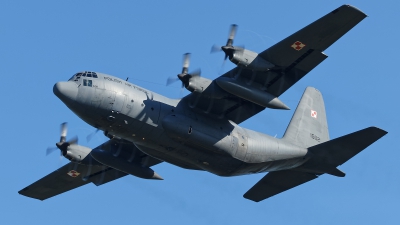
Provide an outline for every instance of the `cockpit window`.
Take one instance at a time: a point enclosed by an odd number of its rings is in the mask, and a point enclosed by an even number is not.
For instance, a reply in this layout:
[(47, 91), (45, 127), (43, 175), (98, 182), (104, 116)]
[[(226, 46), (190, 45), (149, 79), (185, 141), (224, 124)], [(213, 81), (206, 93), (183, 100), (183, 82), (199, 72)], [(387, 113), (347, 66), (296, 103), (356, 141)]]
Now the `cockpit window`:
[(74, 75), (68, 80), (70, 81), (75, 79), (75, 75)]
[(77, 73), (68, 80), (71, 81), (79, 81), (80, 77), (89, 77), (98, 78), (98, 76), (95, 72), (85, 71), (86, 72), (81, 72)]
[(94, 72), (88, 71), (84, 71), (86, 72), (82, 73), (82, 76), (89, 77), (91, 77), (98, 78), (97, 74)]
[(88, 86), (91, 87), (92, 87), (92, 80), (88, 80)]
[(83, 79), (83, 86), (87, 86), (87, 80), (85, 79)]

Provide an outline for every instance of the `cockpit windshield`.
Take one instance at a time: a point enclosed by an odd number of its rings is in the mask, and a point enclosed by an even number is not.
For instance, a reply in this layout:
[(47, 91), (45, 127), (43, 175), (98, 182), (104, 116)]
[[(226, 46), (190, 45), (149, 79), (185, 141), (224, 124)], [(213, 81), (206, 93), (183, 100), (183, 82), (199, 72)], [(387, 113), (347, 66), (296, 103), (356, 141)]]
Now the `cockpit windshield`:
[(94, 72), (88, 71), (84, 71), (86, 72), (81, 72), (77, 73), (70, 78), (69, 81), (76, 81), (74, 82), (80, 81), (78, 80), (82, 77), (89, 77), (98, 78), (97, 74)]

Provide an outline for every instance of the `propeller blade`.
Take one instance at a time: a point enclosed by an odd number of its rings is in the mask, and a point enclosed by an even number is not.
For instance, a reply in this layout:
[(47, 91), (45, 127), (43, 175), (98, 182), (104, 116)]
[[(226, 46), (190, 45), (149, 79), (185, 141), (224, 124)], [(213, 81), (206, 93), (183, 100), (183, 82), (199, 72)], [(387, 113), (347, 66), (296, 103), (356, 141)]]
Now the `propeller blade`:
[(171, 84), (179, 80), (179, 78), (175, 77), (170, 77), (167, 79), (166, 86), (172, 85)]
[(193, 77), (198, 76), (202, 75), (201, 74), (201, 69), (196, 69), (196, 70), (190, 73), (189, 75)]
[(213, 45), (211, 49), (211, 53), (217, 52), (222, 50), (225, 54), (224, 59), (225, 61), (228, 57), (232, 57), (236, 49), (233, 45), (233, 42), (236, 34), (237, 28), (238, 27), (236, 24), (232, 24), (230, 27), (228, 39), (225, 46), (221, 46)]
[(188, 70), (190, 62), (190, 53), (185, 53), (183, 56), (183, 63), (182, 74), (187, 74), (188, 72)]
[(237, 26), (236, 24), (232, 24), (230, 28), (230, 30), (228, 40), (226, 46), (232, 46), (235, 35), (237, 30)]
[(221, 75), (223, 73), (224, 69), (224, 67), (226, 60), (223, 60), (221, 67), (218, 73)]
[(77, 144), (78, 142), (78, 138), (79, 137), (75, 136), (67, 142), (69, 145)]
[(66, 141), (67, 131), (67, 123), (65, 122), (61, 124), (60, 141), (61, 143)]
[(63, 158), (63, 154), (61, 150), (60, 152), (59, 163), (58, 161), (59, 165), (62, 165), (62, 161), (64, 157)]
[(214, 53), (222, 51), (221, 50), (221, 46), (216, 45), (214, 44), (211, 48), (211, 49), (210, 53)]
[(46, 150), (46, 156), (47, 156), (59, 148), (53, 147), (48, 147)]
[[(87, 142), (89, 142), (94, 136), (95, 135), (96, 135), (99, 130), (100, 129), (96, 129), (95, 131), (89, 134), (86, 138)], [(168, 82), (167, 80), (167, 84), (168, 86)]]
[(179, 98), (182, 98), (183, 93), (184, 89), (184, 85), (182, 82), (182, 86), (181, 86), (179, 94)]

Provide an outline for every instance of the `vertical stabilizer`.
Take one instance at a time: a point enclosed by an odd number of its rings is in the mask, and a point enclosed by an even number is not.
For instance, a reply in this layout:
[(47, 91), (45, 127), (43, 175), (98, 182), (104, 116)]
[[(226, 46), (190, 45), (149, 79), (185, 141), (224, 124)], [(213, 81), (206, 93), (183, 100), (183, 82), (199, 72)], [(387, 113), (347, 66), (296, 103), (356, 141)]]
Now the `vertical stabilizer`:
[(300, 147), (306, 148), (325, 142), (329, 140), (329, 134), (324, 103), (322, 95), (318, 90), (312, 87), (307, 87), (286, 130), (283, 139), (296, 145)]

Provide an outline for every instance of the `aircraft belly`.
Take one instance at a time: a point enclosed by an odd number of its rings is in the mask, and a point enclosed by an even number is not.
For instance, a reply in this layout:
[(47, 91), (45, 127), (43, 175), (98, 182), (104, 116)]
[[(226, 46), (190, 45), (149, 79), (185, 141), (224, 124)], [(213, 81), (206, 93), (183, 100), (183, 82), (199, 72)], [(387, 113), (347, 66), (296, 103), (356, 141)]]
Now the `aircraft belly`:
[(304, 164), (308, 159), (305, 159), (302, 157), (298, 158), (296, 158), (283, 160), (279, 160), (261, 163), (245, 163), (233, 174), (231, 175), (237, 175), (252, 174), (257, 173), (268, 172), (284, 170), (292, 169), (300, 166)]
[(150, 143), (135, 143), (140, 150), (149, 155), (177, 166), (188, 169), (203, 170), (213, 173), (220, 176), (230, 176), (241, 166), (243, 162), (226, 155), (215, 155), (203, 150), (181, 145), (177, 147), (158, 146)]

